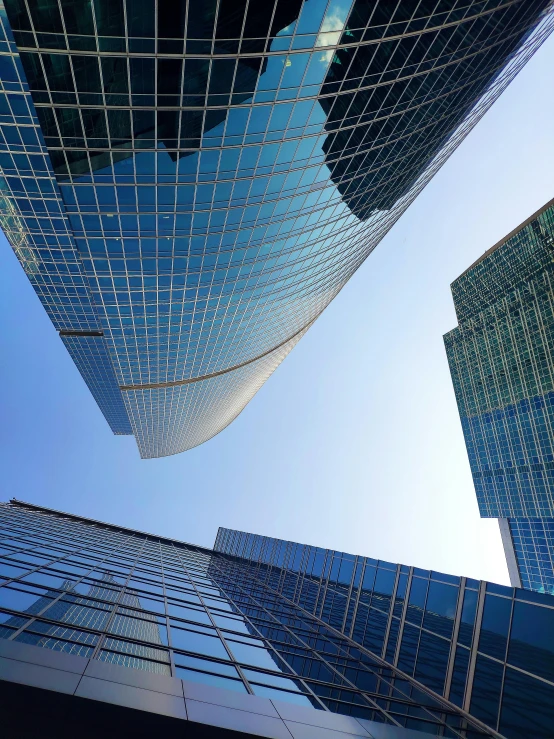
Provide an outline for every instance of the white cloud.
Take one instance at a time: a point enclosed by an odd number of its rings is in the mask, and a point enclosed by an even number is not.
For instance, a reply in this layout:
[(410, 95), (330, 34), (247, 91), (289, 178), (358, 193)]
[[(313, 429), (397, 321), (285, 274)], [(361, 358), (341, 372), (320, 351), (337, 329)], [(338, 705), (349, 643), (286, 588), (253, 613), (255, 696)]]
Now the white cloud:
[[(323, 20), (316, 42), (315, 47), (319, 47), (334, 46), (338, 44), (347, 19), (347, 9), (343, 7), (336, 7), (329, 10)], [(321, 57), (321, 61), (330, 62), (334, 53), (333, 49), (324, 51)]]

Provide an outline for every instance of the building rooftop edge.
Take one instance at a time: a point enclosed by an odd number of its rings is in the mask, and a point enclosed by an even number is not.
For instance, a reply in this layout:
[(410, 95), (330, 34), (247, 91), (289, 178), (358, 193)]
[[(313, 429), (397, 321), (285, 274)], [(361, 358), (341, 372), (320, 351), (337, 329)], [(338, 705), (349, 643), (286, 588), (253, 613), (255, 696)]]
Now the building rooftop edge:
[(93, 524), (115, 532), (129, 534), (156, 539), (162, 542), (175, 544), (181, 547), (193, 547), (209, 553), (213, 553), (213, 549), (199, 545), (186, 542), (169, 537), (150, 533), (115, 524), (111, 524), (106, 522), (75, 514), (73, 514), (22, 501), (13, 498), (7, 503), (17, 507), (26, 508), (37, 511), (64, 517), (83, 523)]
[(516, 227), (500, 240), (487, 250), (465, 270), (450, 284), (452, 285), (460, 279), (497, 249), (504, 245), (505, 243), (533, 221), (550, 207), (554, 205), (554, 197)]
[[(225, 554), (225, 552), (160, 535), (150, 533), (115, 524), (111, 524), (103, 521), (46, 507), (12, 498), (5, 504), (28, 509), (70, 519), (80, 523), (92, 524), (117, 533), (123, 533), (159, 540), (160, 542), (173, 544), (182, 547), (193, 547), (206, 553), (211, 554), (216, 553)], [(340, 554), (352, 557), (362, 557), (381, 563), (386, 563), (396, 567), (407, 566), (402, 564), (360, 555), (356, 555), (345, 552), (339, 552)], [(273, 540), (275, 537), (254, 534), (218, 525), (218, 532), (224, 530), (247, 534), (251, 536), (259, 536)], [(424, 568), (414, 567), (414, 569), (426, 570), (430, 573), (452, 577), (461, 577), (430, 568)], [(300, 544), (300, 546), (307, 546), (317, 549), (323, 549), (334, 552), (338, 550), (312, 545)], [(478, 578), (468, 578), (483, 582), (490, 583), (496, 586), (496, 583)], [(289, 540), (280, 540), (294, 545), (300, 543)], [(510, 585), (501, 587), (515, 587)], [(0, 505), (4, 504), (0, 500)]]
[[(399, 568), (403, 567), (426, 572), (440, 576), (441, 575), (448, 577), (469, 580), (488, 583), (502, 587), (511, 588), (513, 585), (505, 585), (504, 584), (463, 575), (456, 575), (432, 568), (407, 565), (400, 562), (395, 562), (388, 560), (372, 557), (368, 555), (357, 555), (352, 553), (334, 549), (329, 547), (322, 547), (315, 545), (302, 543), (287, 539), (282, 539), (261, 534), (255, 534), (237, 529), (229, 529), (225, 527), (218, 528), (249, 536), (254, 536), (297, 546), (306, 547), (339, 554), (356, 560), (362, 558), (378, 565), (385, 564), (395, 568)], [(237, 556), (243, 559), (243, 555), (229, 555), (232, 556)]]

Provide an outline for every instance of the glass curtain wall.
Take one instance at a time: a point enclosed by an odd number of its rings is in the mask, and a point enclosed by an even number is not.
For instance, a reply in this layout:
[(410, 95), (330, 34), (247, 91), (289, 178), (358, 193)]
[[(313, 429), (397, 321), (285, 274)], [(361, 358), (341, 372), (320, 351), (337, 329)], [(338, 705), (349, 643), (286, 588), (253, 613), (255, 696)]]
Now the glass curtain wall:
[(394, 666), (368, 652), (257, 579), (257, 569), (248, 562), (189, 545), (52, 512), (14, 503), (0, 506), (0, 638), (64, 652), (279, 700), (449, 737), (492, 737), (492, 732), (413, 678), (402, 675)]
[(213, 549), (233, 556), (238, 567), (244, 560), (251, 564), (250, 572), (258, 583), (319, 620), (363, 649), (426, 686), (510, 739), (548, 739), (552, 732), (554, 694), (554, 599), (547, 595), (374, 559), (221, 528)]
[(447, 354), (481, 516), (504, 518), (508, 521), (508, 549), (513, 549), (521, 582), (526, 587), (554, 594), (554, 356), (554, 310), (553, 291), (554, 205), (551, 201), (487, 253), (451, 284), (459, 325), (444, 337)]
[(142, 457), (170, 455), (204, 442), (234, 419), (550, 31), (549, 0), (419, 0), (413, 3), (358, 0), (272, 0), (266, 3), (237, 0), (6, 0), (0, 65), (4, 84), (1, 150), (3, 227), (114, 432), (135, 434)]

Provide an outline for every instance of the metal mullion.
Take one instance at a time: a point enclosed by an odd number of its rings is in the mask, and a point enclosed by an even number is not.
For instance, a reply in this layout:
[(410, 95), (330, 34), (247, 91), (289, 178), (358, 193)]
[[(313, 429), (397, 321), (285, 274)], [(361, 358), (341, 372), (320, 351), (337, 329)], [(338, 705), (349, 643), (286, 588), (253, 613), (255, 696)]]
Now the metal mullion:
[[(168, 637), (169, 656), (170, 662), (171, 675), (175, 678), (176, 673), (173, 649), (171, 646), (171, 631), (168, 611), (167, 592), (165, 581), (165, 568), (164, 559), (162, 555), (162, 565), (164, 572), (164, 580), (163, 584), (164, 594), (164, 612), (167, 633)], [(180, 556), (178, 556), (176, 547), (172, 545), (174, 552), (180, 561)]]
[[(206, 611), (218, 636), (234, 666), (243, 682), (249, 694), (254, 694), (254, 693), (241, 667), (237, 662), (231, 650), (226, 641), (226, 639), (222, 634), (213, 617), (210, 610), (209, 611), (200, 592), (196, 590), (197, 595)], [(196, 588), (195, 584), (192, 585)]]
[(297, 575), (297, 579), (294, 594), (292, 599), (295, 603), (297, 597), (300, 597), (304, 580), (304, 576), (305, 570), (307, 566), (308, 556), (308, 547), (303, 544), (302, 550), (302, 554)]
[[(170, 642), (171, 635), (168, 611), (167, 595), (165, 579), (165, 563), (161, 545), (161, 542), (158, 542), (160, 551), (160, 563), (162, 574), (163, 597), (165, 622), (168, 639), (168, 646)], [(171, 675), (176, 676), (173, 649), (168, 647)], [(173, 549), (177, 549), (172, 545)]]
[(341, 628), (341, 632), (344, 633), (350, 605), (353, 583), (354, 577), (355, 577), (358, 560), (358, 556), (355, 556), (351, 578), (348, 587), (348, 591), (345, 597), (345, 606), (343, 618)]
[(451, 646), (446, 674), (444, 690), (444, 695), (449, 697), (455, 661), (457, 651), (457, 644), (461, 620), (467, 577), (461, 577), (454, 623), (453, 631), (451, 639)]
[(125, 579), (114, 602), (114, 607), (103, 628), (103, 632), (100, 636), (97, 644), (90, 658), (96, 660), (107, 638), (107, 633), (113, 622), (117, 611), (117, 607), (120, 603), (122, 594), (126, 590), (127, 584), (132, 577), (138, 562), (146, 543), (147, 539), (146, 538), (142, 540), (142, 545), (135, 556), (133, 565), (129, 567), (129, 573)]
[[(343, 638), (356, 648), (365, 653), (369, 656), (382, 667), (399, 673), (397, 676), (413, 685), (422, 692), (428, 695), (439, 703), (439, 707), (436, 709), (439, 713), (441, 703), (446, 709), (451, 711), (458, 715), (464, 713), (463, 717), (480, 729), (484, 729), (492, 736), (504, 739), (501, 735), (472, 716), (464, 709), (459, 708), (412, 677), (392, 666), (384, 660), (340, 632), (322, 620), (315, 617), (322, 626), (335, 634), (340, 638)], [(288, 598), (269, 586), (265, 588), (277, 594), (283, 600), (288, 602)], [(309, 616), (311, 615), (300, 606), (291, 604)], [(483, 581), (481, 585), (484, 593), (485, 584)]]
[(470, 708), (477, 655), (480, 637), (486, 591), (486, 583), (482, 580), (479, 586), (477, 608), (476, 613), (475, 622), (470, 650), (470, 655), (463, 707), (465, 711), (469, 712)]
[(387, 619), (387, 623), (383, 640), (383, 644), (381, 652), (381, 656), (384, 660), (385, 658), (393, 616), (396, 594), (397, 593), (400, 576), (400, 565), (397, 565), (394, 584), (389, 607), (389, 613)]
[[(326, 599), (333, 559), (333, 550), (326, 550), (326, 554), (324, 564), (322, 571), (322, 587), (323, 587), (321, 599), (318, 610), (317, 615), (314, 611), (314, 617), (317, 618), (321, 616)], [(328, 568), (327, 576), (324, 575), (326, 574)]]
[(500, 716), (501, 714), (503, 703), (504, 687), (507, 668), (507, 663), (512, 630), (515, 605), (514, 590), (512, 590), (511, 606), (508, 631), (506, 642), (506, 647), (503, 660), (502, 661), (503, 666), (501, 683), (499, 695), (499, 699), (497, 711), (495, 729), (499, 731)]
[[(268, 24), (268, 30), (266, 35), (264, 38), (264, 50), (262, 54), (262, 66), (263, 64), (263, 60), (267, 59), (270, 44), (272, 40), (270, 36), (271, 30), (275, 15), (276, 7), (279, 0), (272, 0), (273, 3), (271, 17)], [(230, 99), (231, 99), (236, 75), (236, 69), (239, 59), (246, 56), (246, 55), (242, 53), (242, 43), (245, 38), (241, 38), (239, 50), (239, 54), (235, 67), (231, 89)], [(258, 75), (254, 88), (252, 96), (252, 105), (259, 104), (254, 102), (258, 91), (259, 82), (261, 75)], [(246, 12), (244, 17), (246, 18)]]
[[(375, 148), (381, 148), (395, 142), (413, 135), (413, 132), (392, 140), (388, 137), (379, 147), (372, 147), (372, 151)], [(214, 147), (219, 149), (236, 148), (241, 148), (253, 146), (257, 146), (260, 144), (250, 144), (242, 142), (244, 144), (218, 147)], [(428, 104), (429, 101), (423, 101), (423, 102), (408, 108), (395, 115), (404, 114), (418, 108)], [(314, 134), (308, 137), (304, 136), (292, 137), (286, 141), (299, 141), (308, 138), (317, 138), (322, 134)], [(91, 107), (97, 109), (101, 106), (91, 106), (81, 105), (75, 106), (68, 104), (61, 104), (54, 107), (85, 108)], [(326, 97), (333, 97), (342, 94), (349, 94), (340, 92), (335, 95), (324, 95), (307, 97), (305, 100), (317, 100)], [(357, 128), (355, 124), (347, 126), (341, 126), (338, 130), (342, 131)], [(447, 98), (452, 92), (447, 92), (432, 99), (437, 100), (443, 97)], [(388, 114), (376, 119), (376, 121), (381, 120), (385, 121), (391, 117), (391, 114)], [(374, 87), (383, 85), (371, 85), (365, 88), (358, 88), (358, 91), (365, 91)], [(37, 107), (53, 107), (55, 106), (44, 103), (37, 103)], [(346, 155), (349, 158), (355, 158), (360, 152)], [(252, 106), (244, 105), (231, 106), (239, 108), (249, 108)], [(431, 124), (428, 124), (422, 128), (416, 129), (420, 132), (430, 125), (434, 125), (436, 121)], [(456, 89), (460, 90), (468, 86), (469, 82)], [(140, 106), (132, 106), (132, 109), (151, 109), (149, 108), (140, 108)], [(228, 110), (223, 106), (214, 106), (214, 108)], [(275, 103), (259, 103), (258, 105), (273, 105)], [(122, 109), (126, 109), (126, 106), (110, 106)], [(400, 78), (395, 82), (402, 81), (407, 78)], [(450, 114), (446, 114), (442, 117), (446, 118), (450, 117)], [(250, 178), (233, 178), (236, 179), (252, 179)], [(498, 70), (503, 69), (500, 64)], [(107, 105), (103, 107), (107, 110)], [(60, 148), (64, 151), (64, 146)], [(346, 157), (340, 157), (341, 160)], [(379, 167), (377, 169), (372, 171), (378, 171)], [(338, 159), (332, 161), (338, 161)]]
[[(122, 3), (123, 7), (123, 17), (124, 29), (125, 53), (128, 57), (129, 53), (129, 32), (127, 12), (127, 3)], [(131, 91), (130, 84), (129, 87), (129, 95)], [(129, 64), (126, 65), (129, 67)]]
[(61, 0), (57, 0), (57, 3), (61, 21), (63, 30), (63, 34), (67, 49), (69, 54), (71, 52), (69, 42), (63, 9)]
[[(340, 47), (345, 49), (370, 45), (377, 45), (386, 41), (393, 41), (399, 38), (409, 38), (413, 36), (419, 36), (472, 21), (485, 16), (497, 13), (521, 2), (521, 0), (508, 0), (500, 6), (495, 7), (464, 18), (460, 21), (455, 21), (444, 23), (439, 25), (402, 34), (395, 34), (389, 37), (383, 37), (362, 42), (341, 44)], [(66, 53), (58, 49), (50, 49), (47, 47), (40, 48), (48, 53)], [(252, 52), (239, 55), (246, 58), (259, 57), (259, 53)], [(181, 55), (160, 54), (156, 53), (148, 56), (176, 57)], [(79, 54), (91, 55), (100, 53), (97, 51), (81, 51), (80, 49)], [(117, 52), (103, 51), (102, 54), (120, 56), (122, 52)], [(278, 55), (283, 53), (281, 51), (277, 52), (266, 51), (264, 55)], [(216, 56), (227, 57), (236, 57), (238, 54), (219, 54)], [(20, 47), (24, 51), (36, 51), (36, 48), (30, 47)], [(293, 53), (305, 53), (305, 49), (289, 50)], [(129, 56), (145, 56), (137, 51), (136, 53), (129, 53)], [(207, 54), (200, 55), (196, 54), (189, 55), (196, 58), (200, 56), (212, 56)], [(319, 47), (321, 50), (332, 49), (332, 45), (325, 47)], [(93, 16), (96, 28), (96, 21), (93, 8)]]
[[(291, 671), (292, 675), (292, 679), (300, 681), (305, 688), (310, 691), (309, 695), (316, 698), (318, 702), (323, 706), (323, 710), (329, 710), (316, 694), (306, 685), (302, 676), (298, 675), (297, 671), (291, 667), (289, 663), (273, 646), (270, 640), (262, 634), (255, 624), (249, 623), (250, 627), (254, 629), (259, 637), (271, 645), (271, 649), (265, 648), (271, 653), (273, 650), (277, 655), (287, 666)], [(268, 615), (269, 619), (269, 623), (275, 622), (282, 630), (292, 635), (294, 640), (301, 641), (309, 653), (316, 653), (310, 646), (305, 644), (287, 625), (283, 623), (262, 604), (246, 592), (246, 596), (253, 602), (256, 607)], [(232, 601), (234, 606), (242, 612), (242, 607), (237, 605), (231, 596), (226, 596)], [(241, 617), (250, 621), (249, 617), (245, 614), (241, 612)], [(238, 583), (234, 586), (244, 592), (244, 590)], [(279, 671), (275, 670), (276, 674)]]
[[(275, 616), (267, 609), (256, 601), (251, 595), (247, 596), (262, 610), (269, 614), (272, 619), (276, 620), (280, 628), (292, 635), (293, 639), (301, 643), (309, 654), (313, 654), (333, 672), (337, 674), (341, 680), (345, 682), (365, 699), (367, 700), (371, 707), (391, 720), (394, 725), (400, 726), (401, 725), (382, 708), (368, 697), (358, 688), (344, 675), (329, 662), (315, 649), (308, 644), (285, 624)], [(284, 661), (290, 669), (292, 669), (288, 663), (273, 646), (272, 649), (276, 652), (280, 659)], [(304, 685), (302, 675), (294, 679), (300, 679)], [(288, 601), (288, 599), (279, 594), (281, 598)], [(271, 644), (270, 640), (263, 636), (263, 638)], [(241, 585), (237, 586), (242, 590)], [(309, 686), (304, 686), (311, 690)], [(325, 710), (329, 710), (325, 705)], [(319, 696), (316, 696), (320, 702)], [(273, 589), (268, 587), (271, 591)]]
[[(205, 603), (202, 595), (198, 589), (193, 579), (189, 574), (186, 567), (183, 563), (182, 566), (190, 580), (193, 591), (194, 590), (211, 622), (220, 640), (232, 663), (237, 670), (242, 681), (249, 694), (254, 694), (252, 689), (241, 668), (237, 663), (234, 657), (212, 615)], [(173, 650), (171, 631), (168, 630), (171, 651)]]
[[(52, 599), (52, 602), (45, 605), (43, 609), (38, 614), (33, 614), (27, 622), (20, 627), (10, 636), (8, 640), (14, 640), (25, 628), (25, 630), (34, 623), (38, 619), (43, 617), (41, 615), (53, 605), (57, 603), (66, 595), (71, 593), (71, 591), (62, 591), (56, 598)], [(93, 572), (95, 568), (92, 568), (74, 583), (74, 587), (80, 584), (84, 578), (88, 577), (90, 572)], [(58, 624), (65, 622), (53, 621), (51, 623)], [(15, 612), (19, 615), (24, 612)], [(83, 550), (77, 550), (78, 553)], [(87, 628), (78, 626), (78, 628)], [(84, 598), (88, 596), (80, 596)], [(28, 584), (32, 586), (32, 583)], [(108, 555), (106, 555), (107, 560)]]
[(63, 560), (68, 556), (72, 556), (73, 554), (77, 554), (81, 551), (80, 549), (75, 551), (77, 552), (67, 553), (62, 557), (58, 557), (58, 558), (47, 561), (44, 565), (40, 565), (35, 567), (24, 573), (15, 578), (8, 579), (2, 583), (2, 586), (8, 585), (14, 583), (21, 582), (20, 578), (27, 577), (43, 570), (51, 565)]

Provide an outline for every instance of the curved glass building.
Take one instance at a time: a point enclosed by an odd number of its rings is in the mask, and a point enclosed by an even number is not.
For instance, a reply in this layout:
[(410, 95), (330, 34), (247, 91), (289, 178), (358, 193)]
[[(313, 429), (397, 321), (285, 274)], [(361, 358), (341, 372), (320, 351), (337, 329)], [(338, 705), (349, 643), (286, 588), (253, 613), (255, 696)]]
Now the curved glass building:
[(6, 0), (0, 61), (1, 96), (0, 199), (3, 229), (114, 433), (135, 434), (142, 457), (164, 456), (194, 447), (218, 433), (235, 418), (551, 30), (550, 0), (421, 0), (417, 2), (359, 0)]

